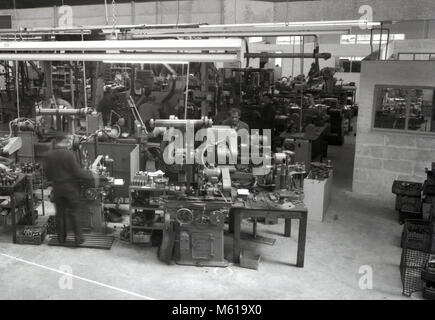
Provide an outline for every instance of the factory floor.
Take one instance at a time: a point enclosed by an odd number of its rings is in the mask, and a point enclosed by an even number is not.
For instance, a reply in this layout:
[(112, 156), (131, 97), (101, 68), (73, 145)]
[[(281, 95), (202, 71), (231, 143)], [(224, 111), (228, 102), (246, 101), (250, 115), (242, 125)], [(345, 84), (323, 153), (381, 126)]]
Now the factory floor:
[[(261, 254), (261, 261), (258, 270), (245, 269), (231, 263), (227, 268), (196, 267), (164, 264), (157, 259), (157, 248), (146, 248), (135, 246), (117, 239), (110, 250), (55, 247), (44, 244), (39, 246), (11, 244), (10, 234), (0, 229), (0, 299), (409, 299), (402, 296), (402, 289), (399, 268), (401, 252), (399, 245), (402, 226), (397, 223), (397, 216), (391, 204), (385, 203), (380, 199), (368, 198), (352, 194), (351, 188), (355, 136), (347, 135), (345, 146), (329, 146), (329, 157), (335, 167), (332, 200), (324, 222), (308, 222), (305, 268), (294, 268), (296, 257), (297, 222), (293, 223), (292, 238), (283, 238), (283, 221), (275, 225), (258, 224), (259, 235), (276, 238), (274, 246), (243, 241), (242, 247)], [(359, 284), (371, 284), (360, 277), (370, 275), (372, 270), (373, 287), (365, 290)], [(232, 240), (226, 235), (225, 255), (231, 257)], [(50, 203), (46, 203), (47, 214), (54, 214)], [(249, 222), (244, 222), (243, 228), (247, 231), (251, 230)], [(422, 296), (417, 293), (410, 299), (418, 299)], [(41, 222), (47, 217), (40, 217)]]

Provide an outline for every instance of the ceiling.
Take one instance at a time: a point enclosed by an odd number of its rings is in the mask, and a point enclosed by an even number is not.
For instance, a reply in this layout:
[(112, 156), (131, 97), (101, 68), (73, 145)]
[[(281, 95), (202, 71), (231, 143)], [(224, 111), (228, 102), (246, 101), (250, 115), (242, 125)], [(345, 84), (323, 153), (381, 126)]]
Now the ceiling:
[[(54, 6), (69, 5), (79, 5), (100, 4), (104, 4), (104, 0), (36, 0), (0, 0), (0, 9), (14, 9), (14, 1), (15, 3), (15, 8), (19, 9), (28, 8), (50, 7)], [(261, 0), (268, 2), (287, 2), (287, 0)], [(118, 3), (127, 3), (131, 2), (131, 0), (114, 0)], [(135, 0), (135, 2), (155, 2), (155, 0)], [(300, 1), (318, 1), (316, 0), (288, 0), (289, 2)], [(107, 0), (108, 5), (112, 3), (112, 0)], [(157, 0), (160, 1), (175, 1), (173, 0)], [(250, 0), (254, 2), (257, 0)]]

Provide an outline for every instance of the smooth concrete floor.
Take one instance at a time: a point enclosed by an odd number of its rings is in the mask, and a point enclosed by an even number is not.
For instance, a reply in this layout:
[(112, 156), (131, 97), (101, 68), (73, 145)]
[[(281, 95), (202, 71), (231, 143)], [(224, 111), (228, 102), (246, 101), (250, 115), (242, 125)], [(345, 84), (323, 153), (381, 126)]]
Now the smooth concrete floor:
[[(398, 223), (393, 204), (385, 203), (380, 199), (357, 196), (351, 192), (352, 171), (355, 138), (353, 134), (346, 137), (345, 146), (330, 146), (328, 155), (335, 167), (332, 200), (324, 222), (308, 222), (305, 268), (294, 268), (296, 257), (297, 221), (292, 226), (292, 238), (283, 238), (283, 220), (277, 225), (258, 225), (259, 235), (277, 238), (273, 246), (243, 241), (243, 247), (261, 254), (262, 258), (258, 271), (246, 269), (231, 264), (226, 268), (195, 267), (163, 264), (157, 258), (157, 248), (142, 248), (117, 240), (111, 250), (54, 247), (43, 244), (39, 246), (11, 244), (10, 234), (0, 232), (0, 299), (418, 299), (422, 296), (418, 292), (410, 298), (403, 297), (399, 268), (401, 250), (399, 244), (402, 227)], [(362, 290), (359, 286), (361, 266), (369, 266), (373, 272), (373, 289)], [(226, 237), (226, 256), (231, 257), (232, 240)], [(59, 272), (59, 270), (74, 274), (73, 279)], [(251, 230), (249, 222), (244, 222), (244, 230)], [(47, 212), (53, 212), (48, 203)]]

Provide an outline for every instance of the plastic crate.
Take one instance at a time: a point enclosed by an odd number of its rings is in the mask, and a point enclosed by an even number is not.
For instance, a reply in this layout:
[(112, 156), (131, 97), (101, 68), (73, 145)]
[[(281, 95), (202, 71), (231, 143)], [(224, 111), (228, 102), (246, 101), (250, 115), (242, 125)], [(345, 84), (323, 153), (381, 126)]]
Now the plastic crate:
[(420, 197), (423, 189), (423, 183), (404, 181), (400, 180), (396, 180), (393, 182), (392, 189), (392, 193), (399, 195), (409, 196)]
[(405, 221), (410, 220), (421, 220), (423, 217), (422, 213), (420, 212), (402, 211), (399, 211), (399, 222), (401, 225), (405, 223)]
[(395, 207), (397, 211), (411, 212), (416, 213), (421, 213), (422, 209), (422, 199), (418, 196), (396, 195), (396, 198)]
[(402, 294), (406, 296), (411, 296), (415, 292), (423, 290), (423, 282), (421, 276), (422, 271), (430, 257), (429, 253), (422, 251), (404, 248), (402, 252), (400, 267), (401, 278), (403, 287)]
[(416, 219), (409, 219), (405, 221), (405, 222), (402, 234), (402, 248), (424, 251), (429, 252), (431, 248), (431, 225), (429, 221)]
[[(21, 244), (41, 245), (44, 240), (46, 235), (46, 231), (45, 227), (25, 226), (24, 227), (18, 228), (16, 232), (16, 243)], [(39, 234), (37, 235), (27, 235), (23, 234), (23, 230), (24, 230), (26, 229), (39, 232)]]

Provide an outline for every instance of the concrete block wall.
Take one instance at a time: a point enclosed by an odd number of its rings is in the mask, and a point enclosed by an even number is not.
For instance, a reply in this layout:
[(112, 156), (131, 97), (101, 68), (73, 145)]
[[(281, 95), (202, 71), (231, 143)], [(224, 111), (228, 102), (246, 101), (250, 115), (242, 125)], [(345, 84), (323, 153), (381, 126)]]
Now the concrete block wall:
[(359, 109), (353, 179), (353, 192), (364, 194), (375, 195), (384, 200), (394, 201), (394, 196), (391, 192), (391, 187), (394, 180), (399, 179), (421, 182), (425, 180), (425, 168), (431, 168), (431, 162), (435, 162), (435, 133), (406, 133), (381, 130), (372, 128), (374, 109), (374, 97), (375, 85), (391, 85), (435, 87), (435, 63), (426, 61), (363, 61), (362, 66), (359, 100)]
[(361, 16), (358, 9), (363, 5), (368, 5), (372, 7), (373, 11), (373, 16), (375, 21), (390, 21), (413, 20), (430, 20), (434, 18), (435, 4), (434, 0), (420, 0), (416, 1), (400, 0), (319, 0), (317, 1), (303, 1), (277, 2), (275, 8), (275, 21), (285, 21), (287, 17), (289, 21), (304, 21), (327, 20), (346, 20), (359, 19)]

